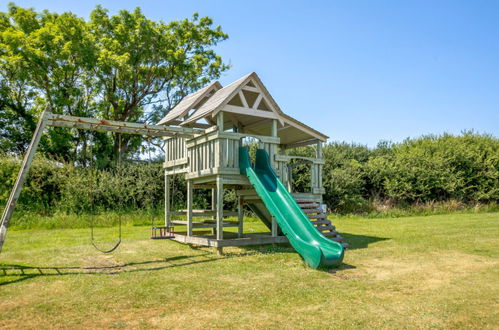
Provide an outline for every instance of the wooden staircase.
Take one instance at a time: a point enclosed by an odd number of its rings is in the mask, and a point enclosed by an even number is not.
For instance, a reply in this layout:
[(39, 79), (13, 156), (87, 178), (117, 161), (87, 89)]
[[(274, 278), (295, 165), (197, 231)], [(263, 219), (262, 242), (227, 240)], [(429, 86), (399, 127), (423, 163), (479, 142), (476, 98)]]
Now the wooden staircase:
[(317, 229), (325, 236), (334, 241), (339, 242), (346, 248), (349, 248), (349, 243), (344, 242), (344, 238), (340, 236), (335, 227), (327, 217), (327, 215), (320, 207), (319, 203), (312, 199), (299, 198), (295, 198), (295, 200)]

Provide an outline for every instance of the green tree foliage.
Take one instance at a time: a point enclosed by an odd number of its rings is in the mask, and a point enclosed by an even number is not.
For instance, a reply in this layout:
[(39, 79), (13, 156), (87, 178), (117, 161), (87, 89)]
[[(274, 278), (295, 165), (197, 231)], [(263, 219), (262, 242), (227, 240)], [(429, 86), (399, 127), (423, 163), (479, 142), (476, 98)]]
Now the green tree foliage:
[[(382, 142), (374, 150), (361, 145), (342, 143), (330, 143), (323, 148), (325, 160), (323, 181), (326, 192), (324, 199), (330, 209), (340, 213), (356, 213), (370, 211), (374, 201), (388, 202), (396, 206), (413, 205), (419, 203), (453, 201), (470, 204), (499, 202), (499, 138), (467, 132), (459, 136), (448, 135), (423, 137), (394, 144)], [(94, 208), (110, 210), (155, 209), (158, 213), (163, 207), (164, 180), (161, 162), (141, 163), (125, 163), (121, 166), (103, 170), (82, 167), (38, 157), (35, 161), (19, 201), (22, 207), (43, 213), (59, 210), (70, 213), (82, 213)], [(0, 159), (0, 204), (5, 202), (16, 177), (20, 164), (20, 158), (3, 155)], [(173, 208), (185, 208), (186, 185), (182, 175), (176, 175), (172, 180)], [(195, 195), (194, 203), (196, 208), (207, 208), (211, 199), (211, 191), (197, 189)], [(237, 200), (234, 191), (226, 190), (225, 199), (225, 209), (235, 209)], [(294, 188), (298, 191), (306, 191), (307, 171), (295, 173), (294, 179), (303, 185)], [(293, 149), (293, 154), (303, 156), (313, 156), (315, 150), (311, 148)]]
[[(104, 118), (125, 121), (157, 121), (184, 96), (220, 76), (220, 73), (228, 68), (210, 47), (227, 38), (226, 34), (222, 32), (220, 27), (212, 28), (213, 21), (207, 17), (200, 18), (196, 13), (191, 20), (174, 21), (168, 24), (147, 19), (138, 8), (133, 12), (123, 10), (114, 16), (109, 16), (107, 11), (99, 6), (92, 12), (89, 25), (97, 47), (98, 59), (93, 71), (99, 82), (104, 100), (101, 110), (100, 116)], [(121, 143), (120, 157), (128, 151), (130, 142), (133, 151), (140, 145), (140, 138), (133, 140), (132, 136), (124, 136)], [(115, 150), (118, 151), (118, 142), (115, 136)], [(146, 108), (153, 110), (147, 113)]]
[[(78, 116), (91, 116), (107, 119), (141, 122), (155, 122), (188, 93), (217, 78), (228, 68), (212, 48), (228, 37), (219, 27), (213, 27), (212, 19), (195, 15), (190, 19), (167, 23), (147, 19), (138, 8), (132, 12), (124, 10), (112, 16), (102, 7), (97, 6), (88, 22), (72, 13), (55, 14), (48, 11), (39, 12), (9, 4), (7, 13), (0, 13), (0, 125), (0, 147), (2, 151), (19, 154), (25, 150), (36, 125), (36, 118), (45, 107), (50, 105), (53, 112)], [(42, 139), (41, 151), (86, 165), (89, 136), (93, 135), (93, 151), (100, 164), (110, 164), (109, 155), (129, 155), (139, 150), (141, 139), (136, 137), (56, 129), (50, 129)]]
[(323, 182), (326, 190), (325, 201), (332, 210), (339, 212), (360, 212), (369, 210), (373, 201), (389, 202), (389, 204), (402, 205), (453, 200), (465, 203), (486, 203), (499, 201), (499, 139), (489, 135), (483, 135), (465, 131), (460, 137), (446, 134), (439, 136), (426, 136), (415, 139), (408, 139), (398, 144), (380, 142), (374, 150), (361, 145), (341, 143), (331, 143), (324, 147), (324, 156), (326, 160)]

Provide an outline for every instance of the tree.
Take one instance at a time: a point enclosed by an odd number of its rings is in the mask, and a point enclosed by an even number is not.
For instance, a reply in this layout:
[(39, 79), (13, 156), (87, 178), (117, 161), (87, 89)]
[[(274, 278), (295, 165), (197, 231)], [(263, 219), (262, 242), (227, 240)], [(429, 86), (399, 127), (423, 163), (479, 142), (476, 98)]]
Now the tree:
[[(8, 13), (2, 15), (2, 30), (0, 35), (2, 91), (2, 99), (6, 107), (6, 119), (10, 113), (24, 120), (26, 124), (13, 122), (3, 136), (11, 140), (17, 132), (26, 132), (28, 136), (34, 131), (35, 122), (33, 118), (49, 104), (53, 112), (73, 115), (90, 116), (94, 113), (93, 106), (96, 93), (94, 77), (89, 74), (92, 62), (95, 62), (95, 49), (92, 37), (89, 33), (85, 21), (71, 13), (56, 14), (45, 11), (40, 14), (31, 9), (24, 9), (9, 3)], [(47, 153), (59, 155), (68, 160), (76, 155), (81, 143), (86, 144), (88, 134), (79, 132), (74, 133), (63, 129), (52, 129), (43, 139), (41, 149)], [(24, 150), (30, 138), (24, 136), (22, 142)]]
[[(196, 13), (191, 20), (175, 21), (167, 24), (147, 19), (137, 7), (133, 13), (122, 9), (117, 15), (109, 16), (107, 11), (98, 5), (91, 15), (90, 25), (91, 31), (95, 38), (98, 51), (98, 59), (93, 71), (99, 82), (103, 97), (100, 115), (104, 118), (123, 121), (156, 122), (184, 96), (188, 93), (219, 77), (221, 73), (228, 68), (210, 47), (227, 38), (226, 34), (222, 32), (220, 27), (212, 28), (213, 21), (207, 17), (200, 18)], [(129, 136), (116, 136), (113, 144), (121, 159), (125, 153), (133, 151), (140, 145), (140, 138)]]
[[(109, 15), (107, 10), (97, 5), (88, 22), (72, 13), (57, 14), (46, 11), (40, 13), (9, 4), (8, 11), (0, 14), (0, 146), (4, 151), (18, 153), (24, 152), (36, 125), (35, 119), (48, 104), (57, 113), (80, 116), (90, 116), (125, 121), (156, 122), (188, 93), (219, 77), (228, 67), (212, 49), (219, 42), (228, 36), (207, 17), (200, 18), (196, 13), (192, 18), (168, 23), (147, 19), (138, 8), (132, 12), (124, 10), (113, 16)], [(46, 153), (58, 155), (85, 165), (89, 140), (93, 136), (92, 147), (97, 158), (106, 159), (111, 153), (121, 158), (138, 150), (142, 140), (138, 137), (114, 135), (114, 140), (107, 134), (53, 128), (43, 137), (40, 149)]]

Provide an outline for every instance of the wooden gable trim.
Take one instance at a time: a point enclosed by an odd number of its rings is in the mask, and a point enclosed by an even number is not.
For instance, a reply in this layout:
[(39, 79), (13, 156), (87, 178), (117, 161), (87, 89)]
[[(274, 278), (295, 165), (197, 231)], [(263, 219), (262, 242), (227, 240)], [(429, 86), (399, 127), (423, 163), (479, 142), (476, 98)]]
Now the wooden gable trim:
[(252, 116), (264, 118), (277, 119), (281, 119), (278, 114), (275, 113), (271, 111), (257, 110), (251, 108), (235, 106), (231, 105), (225, 105), (225, 107), (221, 111), (237, 114)]
[[(247, 78), (243, 80), (235, 90), (229, 95), (219, 107), (213, 111), (211, 117), (215, 117), (220, 111), (225, 110), (228, 105), (227, 103), (237, 94), (239, 93), (243, 103), (247, 105), (246, 101), (242, 92), (243, 89), (254, 91), (260, 93), (267, 103), (271, 109), (271, 112), (275, 114), (275, 117), (270, 117), (263, 114), (268, 111), (246, 108), (247, 109), (253, 112), (253, 114), (245, 112), (233, 112), (235, 113), (252, 115), (253, 116), (258, 116), (254, 113), (261, 113), (263, 118), (271, 118), (279, 120), (280, 124), (284, 125), (283, 119), (279, 116), (282, 112), (259, 78), (255, 72), (252, 72)], [(257, 87), (246, 86), (250, 80)], [(235, 109), (235, 111), (241, 111), (241, 109)], [(258, 100), (258, 104), (262, 101), (260, 100), (262, 99)]]

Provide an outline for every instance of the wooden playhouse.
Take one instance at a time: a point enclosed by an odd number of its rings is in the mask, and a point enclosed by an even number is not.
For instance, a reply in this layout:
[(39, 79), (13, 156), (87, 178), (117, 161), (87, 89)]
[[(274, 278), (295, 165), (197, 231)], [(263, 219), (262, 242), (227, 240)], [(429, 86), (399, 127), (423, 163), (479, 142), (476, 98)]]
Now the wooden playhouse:
[[(180, 242), (215, 247), (221, 252), (224, 246), (233, 246), (282, 243), (289, 241), (281, 234), (277, 224), (253, 189), (247, 177), (239, 173), (239, 147), (251, 141), (268, 152), (272, 168), (317, 229), (326, 237), (339, 242), (343, 241), (326, 215), (325, 210), (321, 207), (324, 190), (322, 183), (322, 170), (325, 162), (322, 153), (322, 146), (328, 137), (283, 112), (255, 73), (251, 73), (224, 87), (217, 81), (187, 96), (157, 124), (172, 127), (199, 129), (201, 133), (191, 136), (165, 136), (165, 225), (169, 227), (174, 226), (185, 226), (186, 230), (182, 232), (176, 231), (174, 239)], [(183, 210), (171, 210), (171, 175), (183, 174), (187, 182), (187, 208)], [(269, 233), (244, 233), (243, 205), (248, 205), (269, 229)], [(310, 188), (306, 191), (292, 191), (293, 183), (292, 166), (305, 163), (310, 166)], [(193, 209), (193, 199), (196, 189), (211, 189), (211, 208), (207, 210)], [(223, 201), (224, 189), (234, 189), (238, 197), (237, 212), (225, 211)], [(287, 156), (286, 150), (303, 146), (312, 146), (316, 149), (315, 157)], [(174, 220), (174, 215), (183, 215), (185, 220)], [(229, 232), (228, 227), (236, 227)]]

